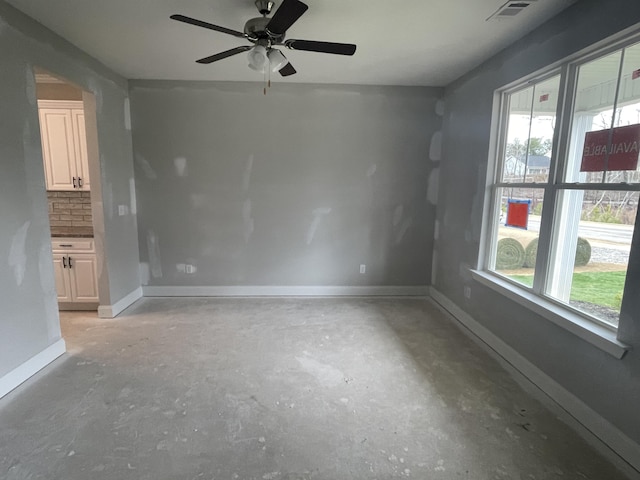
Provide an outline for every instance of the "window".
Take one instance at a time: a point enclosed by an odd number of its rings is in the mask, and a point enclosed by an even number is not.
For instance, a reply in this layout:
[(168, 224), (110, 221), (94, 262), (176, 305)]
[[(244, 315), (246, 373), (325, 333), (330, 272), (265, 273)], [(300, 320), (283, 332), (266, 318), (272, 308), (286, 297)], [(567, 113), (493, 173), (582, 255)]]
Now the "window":
[(592, 56), (584, 58), (502, 92), (495, 168), (490, 182), (491, 220), (485, 231), (487, 248), (483, 258), (483, 269), (506, 280), (516, 289), (520, 289), (611, 330), (617, 330), (640, 193), (640, 43), (628, 42)]

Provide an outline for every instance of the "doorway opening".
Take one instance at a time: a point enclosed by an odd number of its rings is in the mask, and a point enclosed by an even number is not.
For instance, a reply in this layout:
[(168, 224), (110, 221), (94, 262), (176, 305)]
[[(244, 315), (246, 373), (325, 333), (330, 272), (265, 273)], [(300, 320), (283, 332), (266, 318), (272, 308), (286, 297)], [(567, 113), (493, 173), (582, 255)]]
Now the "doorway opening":
[(104, 232), (104, 219), (101, 207), (100, 175), (95, 104), (95, 96), (63, 78), (36, 67), (34, 71), (42, 147), (43, 164), (51, 235), (54, 270), (59, 310), (74, 310), (97, 311), (99, 306), (108, 301), (108, 283), (106, 276), (102, 237), (96, 232)]

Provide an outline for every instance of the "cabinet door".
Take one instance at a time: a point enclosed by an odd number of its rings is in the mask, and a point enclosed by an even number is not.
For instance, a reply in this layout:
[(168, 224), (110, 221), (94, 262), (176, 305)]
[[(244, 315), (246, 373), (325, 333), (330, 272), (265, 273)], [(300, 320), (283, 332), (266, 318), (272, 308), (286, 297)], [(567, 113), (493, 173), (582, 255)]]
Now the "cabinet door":
[(72, 109), (73, 123), (73, 128), (76, 162), (77, 175), (81, 180), (80, 182), (82, 190), (90, 190), (90, 180), (88, 164), (86, 133), (84, 110), (80, 109)]
[(98, 302), (97, 276), (96, 259), (95, 254), (75, 254), (71, 253), (67, 255), (71, 260), (70, 278), (73, 301), (78, 302)]
[[(59, 302), (72, 302), (72, 297), (69, 273), (70, 269), (65, 267), (66, 261), (66, 256), (61, 254), (54, 254), (53, 257), (55, 281), (57, 293), (57, 298)], [(65, 263), (63, 265), (63, 257)]]
[(41, 108), (39, 111), (44, 165), (45, 169), (46, 182), (48, 190), (74, 190), (73, 177), (77, 177), (75, 151), (73, 132), (73, 119), (70, 109), (58, 108)]

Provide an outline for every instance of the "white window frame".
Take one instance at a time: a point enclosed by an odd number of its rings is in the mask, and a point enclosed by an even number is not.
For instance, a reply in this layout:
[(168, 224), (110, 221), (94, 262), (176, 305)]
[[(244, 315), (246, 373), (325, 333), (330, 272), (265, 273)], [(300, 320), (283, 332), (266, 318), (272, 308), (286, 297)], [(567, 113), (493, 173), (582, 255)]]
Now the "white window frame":
[[(621, 40), (612, 41), (607, 45), (535, 73), (495, 92), (492, 136), (487, 174), (484, 221), (477, 269), (472, 271), (473, 279), (491, 288), (616, 357), (622, 358), (629, 347), (617, 339), (617, 328), (553, 298), (546, 294), (550, 274), (549, 261), (553, 245), (554, 221), (560, 214), (557, 200), (560, 192), (568, 190), (640, 191), (640, 184), (612, 183), (569, 183), (565, 182), (576, 93), (579, 66), (640, 42), (640, 34), (633, 34)], [(550, 167), (547, 181), (543, 183), (527, 182), (509, 183), (500, 181), (502, 177), (509, 117), (509, 99), (511, 95), (560, 74), (560, 82)], [(497, 197), (497, 191), (502, 188), (539, 188), (544, 190), (544, 197), (533, 286), (529, 287), (510, 279), (489, 268), (494, 264), (501, 203)], [(613, 108), (615, 114), (619, 94), (617, 90)]]

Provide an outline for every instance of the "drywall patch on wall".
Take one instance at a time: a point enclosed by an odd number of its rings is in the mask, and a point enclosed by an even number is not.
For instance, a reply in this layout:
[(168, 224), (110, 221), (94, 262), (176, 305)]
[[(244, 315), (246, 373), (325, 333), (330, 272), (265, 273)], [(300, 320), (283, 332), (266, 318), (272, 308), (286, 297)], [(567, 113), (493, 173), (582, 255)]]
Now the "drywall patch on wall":
[(130, 104), (130, 100), (127, 96), (124, 100), (124, 122), (125, 128), (127, 131), (131, 131), (131, 119)]
[(38, 267), (40, 284), (44, 299), (44, 305), (46, 313), (46, 320), (47, 334), (49, 339), (59, 338), (60, 334), (59, 325), (58, 305), (56, 299), (56, 287), (51, 275), (51, 267), (52, 261), (51, 246), (48, 241), (40, 245), (38, 252)]
[(203, 208), (206, 204), (207, 200), (207, 196), (205, 194), (199, 193), (194, 193), (190, 195), (190, 200), (193, 207), (194, 208)]
[(136, 154), (135, 159), (136, 164), (140, 169), (146, 178), (150, 180), (155, 180), (158, 178), (156, 173), (148, 161), (140, 154)]
[(320, 207), (313, 210), (313, 215), (314, 217), (309, 228), (307, 232), (306, 240), (306, 244), (309, 245), (313, 242), (316, 232), (324, 216), (325, 216), (331, 213), (331, 208), (325, 207)]
[(429, 156), (430, 159), (435, 162), (441, 160), (442, 145), (442, 141), (443, 137), (442, 130), (434, 133), (431, 140)]
[(459, 264), (459, 275), (464, 282), (470, 282), (472, 279), (471, 272), (471, 268), (469, 264), (463, 262)]
[(154, 278), (160, 278), (163, 276), (162, 272), (160, 250), (159, 239), (153, 230), (148, 230), (147, 235), (147, 245), (149, 261), (151, 276)]
[(96, 105), (96, 113), (99, 115), (102, 111), (104, 103), (103, 92), (95, 78), (89, 78), (87, 82), (88, 91), (92, 93), (95, 97)]
[(427, 201), (432, 205), (438, 205), (439, 187), (439, 182), (440, 168), (434, 168), (430, 173), (428, 181), (427, 192)]
[(31, 222), (27, 221), (20, 227), (14, 235), (12, 241), (8, 257), (8, 265), (12, 268), (17, 285), (20, 286), (23, 282), (26, 269), (27, 256), (26, 255), (26, 238)]
[(243, 219), (244, 239), (246, 245), (249, 241), (254, 230), (254, 221), (251, 215), (252, 207), (252, 203), (250, 199), (248, 199), (243, 203), (242, 214)]
[(395, 241), (396, 245), (400, 244), (404, 238), (409, 228), (412, 226), (413, 222), (413, 218), (409, 217), (410, 218), (405, 218), (399, 228), (396, 234)]
[[(29, 119), (27, 116), (23, 125), (22, 138), (22, 143), (24, 151), (25, 158), (31, 158), (31, 156), (40, 155), (40, 153), (35, 151), (33, 144), (32, 127)], [(25, 162), (25, 172), (28, 176), (27, 165)], [(44, 188), (44, 177), (42, 185)]]
[(441, 117), (444, 116), (445, 110), (445, 104), (444, 100), (441, 99), (436, 102), (435, 107), (435, 114)]
[(187, 159), (184, 157), (178, 157), (174, 159), (174, 165), (176, 173), (176, 175), (180, 177), (184, 177), (188, 176)]
[(27, 65), (26, 70), (26, 81), (25, 83), (26, 93), (29, 103), (34, 106), (37, 105), (37, 94), (35, 76), (31, 65)]
[(375, 174), (377, 170), (377, 166), (376, 164), (372, 164), (367, 170), (366, 175), (367, 177), (371, 177)]
[(141, 285), (148, 285), (150, 280), (150, 266), (148, 262), (141, 262), (139, 266), (139, 273)]
[(438, 253), (437, 249), (434, 249), (432, 255), (432, 266), (431, 279), (431, 283), (432, 285), (436, 285), (437, 278), (438, 264)]
[(131, 214), (135, 216), (137, 213), (137, 201), (136, 196), (135, 181), (134, 177), (129, 179), (130, 201), (130, 210)]

